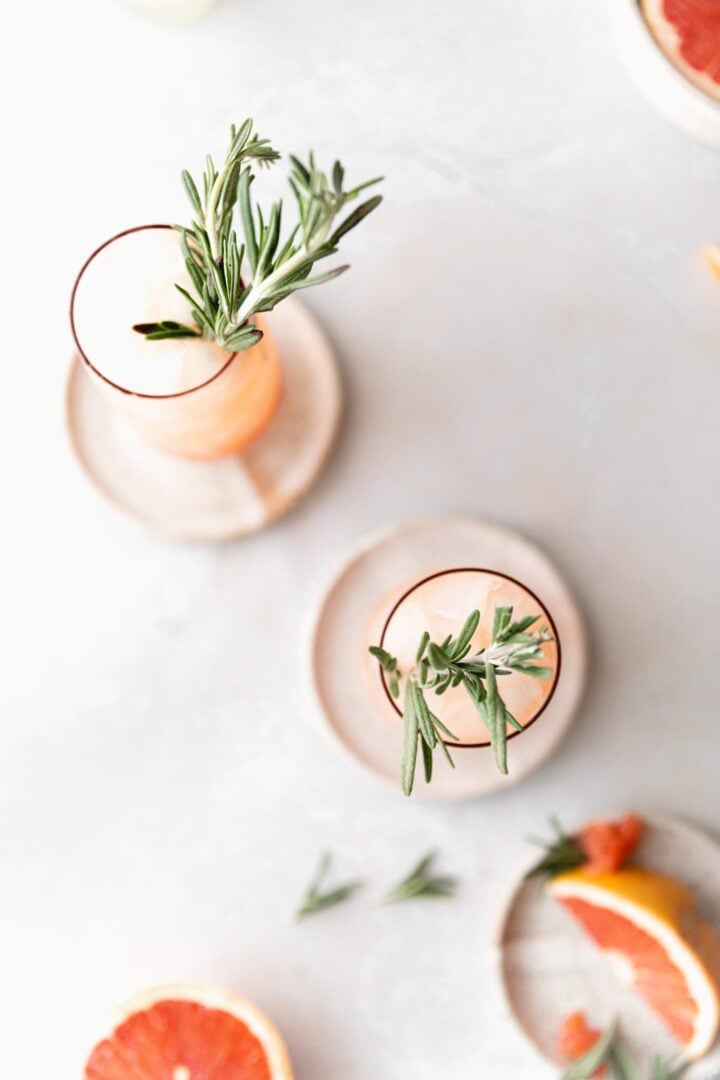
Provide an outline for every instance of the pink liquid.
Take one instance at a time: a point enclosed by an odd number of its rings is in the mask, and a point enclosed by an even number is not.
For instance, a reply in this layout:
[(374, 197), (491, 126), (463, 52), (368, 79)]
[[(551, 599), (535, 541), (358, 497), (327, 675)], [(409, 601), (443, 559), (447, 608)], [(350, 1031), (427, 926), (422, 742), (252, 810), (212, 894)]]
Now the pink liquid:
[[(531, 632), (547, 625), (552, 637), (556, 636), (548, 613), (537, 599), (521, 584), (492, 572), (477, 570), (445, 571), (426, 580), (407, 593), (389, 618), (382, 643), (384, 648), (397, 658), (401, 671), (406, 672), (414, 667), (417, 647), (424, 630), (428, 631), (433, 641), (441, 643), (449, 633), (456, 637), (467, 616), (476, 608), (481, 612), (480, 622), (472, 641), (471, 655), (491, 644), (494, 609), (498, 606), (513, 606), (513, 619), (529, 615), (541, 615)], [(552, 669), (553, 677), (542, 680), (518, 673), (499, 677), (498, 686), (506, 706), (521, 724), (527, 725), (537, 717), (553, 692), (558, 664), (558, 647), (556, 641), (543, 644), (542, 657), (535, 662)], [(439, 696), (428, 690), (426, 697), (429, 707), (463, 745), (489, 744), (487, 728), (463, 687), (456, 687)], [(385, 716), (395, 725), (401, 726), (403, 680), (400, 697), (393, 706), (376, 671), (376, 697)], [(387, 603), (385, 619), (398, 599), (397, 594)]]

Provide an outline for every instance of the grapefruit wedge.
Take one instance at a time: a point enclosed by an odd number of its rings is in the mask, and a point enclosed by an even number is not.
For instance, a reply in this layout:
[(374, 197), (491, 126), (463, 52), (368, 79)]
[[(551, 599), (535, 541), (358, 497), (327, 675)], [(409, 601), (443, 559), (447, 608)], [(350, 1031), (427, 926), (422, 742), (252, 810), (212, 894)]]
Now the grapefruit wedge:
[(282, 1037), (268, 1017), (249, 1001), (225, 992), (183, 985), (175, 985), (151, 990), (127, 1003), (111, 1033), (94, 1048), (85, 1067), (84, 1080), (292, 1080), (292, 1070)]
[(694, 85), (714, 99), (720, 102), (720, 0), (641, 0), (642, 9), (647, 23), (656, 41), (670, 60)]
[(710, 271), (720, 280), (720, 245), (706, 245), (701, 252), (702, 257)]
[(627, 976), (638, 993), (663, 1021), (690, 1059), (698, 1058), (708, 1051), (715, 1040), (720, 1022), (720, 946), (709, 925), (701, 919), (691, 892), (675, 879), (642, 869), (629, 868), (609, 873), (590, 873), (580, 868), (552, 878), (548, 885), (549, 892), (565, 906), (602, 950), (618, 959), (618, 966)]

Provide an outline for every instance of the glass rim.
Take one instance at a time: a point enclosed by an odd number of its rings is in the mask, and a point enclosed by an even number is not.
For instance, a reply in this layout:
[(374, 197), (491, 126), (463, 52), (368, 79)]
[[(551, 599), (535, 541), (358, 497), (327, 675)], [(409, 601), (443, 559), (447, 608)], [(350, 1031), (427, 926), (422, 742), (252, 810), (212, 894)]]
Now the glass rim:
[[(550, 704), (558, 685), (562, 661), (561, 643), (554, 620), (548, 608), (534, 591), (517, 578), (497, 570), (481, 567), (455, 567), (435, 572), (422, 578), (405, 591), (392, 607), (385, 621), (380, 638), (380, 647), (384, 647), (386, 634), (393, 617), (402, 604), (414, 591), (433, 579), (456, 573), (485, 573), (501, 578), (518, 586), (531, 596), (542, 609), (546, 616), (552, 632), (557, 652), (557, 659), (550, 691), (540, 707), (530, 720), (523, 725), (522, 730), (513, 729), (507, 736), (508, 741), (524, 734), (539, 718)], [(475, 742), (467, 742), (443, 739), (443, 743), (450, 749), (465, 749), (488, 748), (493, 744), (488, 736), (487, 741)], [(384, 670), (380, 667), (380, 681), (388, 701), (398, 716), (402, 718), (402, 712), (388, 688)]]
[(174, 230), (174, 226), (167, 224), (147, 224), (132, 227), (121, 231), (102, 243), (87, 257), (76, 278), (71, 292), (69, 313), (72, 336), (79, 355), (88, 368), (104, 382), (125, 395), (148, 400), (169, 400), (183, 397), (196, 392), (210, 384), (223, 374), (238, 355), (237, 351), (229, 354), (228, 359), (217, 372), (201, 383), (182, 391), (168, 394), (154, 394), (131, 390), (114, 381), (100, 371), (87, 356), (80, 343), (75, 322), (75, 303), (77, 291), (81, 280), (87, 269), (96, 257), (107, 247), (116, 241), (134, 233), (156, 229)]

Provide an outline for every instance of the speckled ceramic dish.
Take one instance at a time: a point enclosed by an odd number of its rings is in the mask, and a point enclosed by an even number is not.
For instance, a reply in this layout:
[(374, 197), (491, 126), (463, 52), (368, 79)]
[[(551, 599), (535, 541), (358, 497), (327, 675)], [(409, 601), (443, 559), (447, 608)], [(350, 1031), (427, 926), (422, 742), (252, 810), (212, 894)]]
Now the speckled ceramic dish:
[(284, 392), (280, 407), (268, 430), (242, 454), (207, 462), (192, 461), (166, 454), (147, 445), (130, 425), (96, 390), (78, 357), (73, 358), (68, 384), (67, 415), (70, 438), (81, 465), (96, 487), (117, 507), (150, 529), (171, 539), (201, 542), (225, 541), (260, 530), (285, 513), (304, 496), (318, 476), (331, 451), (341, 412), (341, 388), (334, 351), (316, 319), (295, 298), (288, 298), (267, 319), (283, 360)]
[(431, 785), (418, 778), (412, 798), (458, 798), (483, 795), (517, 782), (547, 759), (570, 725), (583, 691), (587, 652), (581, 620), (574, 599), (557, 570), (537, 548), (511, 530), (472, 519), (440, 518), (405, 524), (371, 538), (344, 562), (324, 591), (309, 634), (309, 667), (312, 692), (325, 731), (348, 757), (400, 793), (401, 721), (389, 722), (384, 714), (377, 665), (368, 654), (368, 644), (379, 642), (384, 622), (394, 603), (410, 585), (438, 571), (458, 567), (485, 568), (517, 580), (542, 599), (562, 643), (562, 666), (552, 695), (535, 723), (509, 742), (509, 777), (497, 772), (489, 746), (454, 749), (455, 770), (439, 760)]
[[(563, 1016), (578, 1010), (585, 1011), (594, 1027), (604, 1027), (615, 1017), (620, 1018), (624, 1041), (637, 1057), (648, 1059), (654, 1054), (677, 1057), (679, 1050), (659, 1019), (655, 1017), (628, 985), (624, 985), (605, 958), (557, 902), (545, 893), (543, 880), (521, 881), (514, 889), (502, 914), (497, 944), (499, 978), (510, 1010), (518, 1026), (541, 1058), (559, 1065), (553, 1047)], [(703, 914), (720, 934), (720, 848), (714, 839), (685, 823), (676, 820), (651, 817), (647, 822), (636, 858), (640, 864), (682, 880), (694, 891)], [(715, 1080), (720, 1074), (720, 1048), (715, 1050), (685, 1074), (688, 1080)], [(528, 853), (528, 867), (538, 854), (533, 850)]]

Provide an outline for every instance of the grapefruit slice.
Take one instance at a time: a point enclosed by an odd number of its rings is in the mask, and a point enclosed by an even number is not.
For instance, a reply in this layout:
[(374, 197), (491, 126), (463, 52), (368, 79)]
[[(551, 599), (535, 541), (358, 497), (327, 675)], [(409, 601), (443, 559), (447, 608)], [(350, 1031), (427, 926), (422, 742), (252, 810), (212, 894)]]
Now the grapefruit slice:
[(706, 245), (701, 252), (702, 257), (711, 272), (720, 280), (720, 246), (716, 245)]
[(680, 72), (697, 87), (715, 100), (720, 101), (720, 0), (641, 0), (644, 15), (650, 29), (659, 46)]
[(709, 925), (701, 919), (691, 892), (677, 880), (644, 869), (626, 868), (616, 872), (592, 874), (583, 869), (569, 871), (550, 880), (548, 891), (566, 907), (600, 948), (621, 961), (619, 965), (638, 993), (663, 1021), (691, 1059), (702, 1056), (712, 1046), (720, 1025), (720, 946)]
[(160, 988), (141, 994), (126, 1005), (111, 1033), (94, 1048), (85, 1067), (84, 1080), (292, 1080), (292, 1070), (282, 1037), (268, 1017), (249, 1001), (225, 992), (183, 985)]
[(580, 845), (588, 859), (584, 867), (588, 873), (596, 873), (619, 870), (639, 844), (642, 834), (643, 824), (641, 818), (633, 813), (628, 813), (617, 821), (601, 820), (592, 821), (585, 826), (580, 835)]

